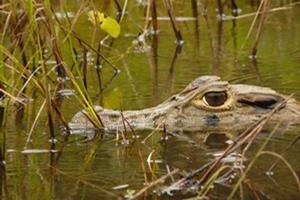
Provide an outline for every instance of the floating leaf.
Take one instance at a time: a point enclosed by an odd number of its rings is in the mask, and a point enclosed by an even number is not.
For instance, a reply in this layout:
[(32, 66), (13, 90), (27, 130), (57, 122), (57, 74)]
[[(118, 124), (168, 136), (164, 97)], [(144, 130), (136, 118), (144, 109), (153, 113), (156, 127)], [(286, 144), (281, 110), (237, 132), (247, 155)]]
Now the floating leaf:
[(117, 38), (120, 34), (120, 26), (116, 20), (110, 17), (106, 17), (102, 24), (101, 23), (100, 28), (107, 32), (109, 35), (115, 38)]
[(119, 24), (114, 18), (107, 16), (103, 15), (105, 14), (97, 11), (89, 11), (88, 14), (88, 19), (95, 25), (100, 24), (100, 29), (101, 29), (108, 33), (111, 37), (116, 38), (120, 35), (120, 33), (121, 29)]

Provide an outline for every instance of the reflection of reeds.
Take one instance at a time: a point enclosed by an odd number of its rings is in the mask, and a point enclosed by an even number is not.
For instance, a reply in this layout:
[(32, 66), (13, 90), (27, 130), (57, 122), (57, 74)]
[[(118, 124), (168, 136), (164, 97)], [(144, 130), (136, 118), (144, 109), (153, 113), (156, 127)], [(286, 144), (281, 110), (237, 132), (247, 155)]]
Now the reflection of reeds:
[(1, 151), (3, 150), (1, 149), (0, 148), (0, 197), (6, 199), (10, 199), (8, 187), (7, 183), (6, 170), (5, 165), (3, 161), (5, 160), (5, 158), (1, 156), (2, 155), (5, 153)]

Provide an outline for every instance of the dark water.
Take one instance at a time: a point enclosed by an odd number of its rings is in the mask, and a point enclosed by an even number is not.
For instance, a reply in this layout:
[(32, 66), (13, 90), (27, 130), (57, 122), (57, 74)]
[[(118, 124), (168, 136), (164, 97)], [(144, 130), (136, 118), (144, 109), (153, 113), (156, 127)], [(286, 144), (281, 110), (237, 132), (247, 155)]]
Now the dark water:
[[(114, 41), (111, 48), (103, 47), (102, 51), (122, 71), (110, 82), (114, 70), (104, 63), (102, 70), (102, 82), (107, 86), (102, 95), (99, 95), (98, 81), (95, 68), (96, 55), (90, 51), (88, 70), (88, 90), (95, 104), (114, 109), (140, 109), (155, 105), (182, 89), (193, 79), (202, 75), (216, 75), (233, 83), (244, 83), (270, 87), (284, 94), (294, 94), (295, 98), (300, 99), (300, 22), (300, 6), (296, 6), (269, 14), (259, 46), (256, 60), (250, 59), (249, 55), (254, 42), (256, 27), (246, 42), (246, 36), (254, 17), (248, 17), (234, 21), (230, 20), (218, 22), (216, 17), (215, 4), (208, 3), (208, 21), (201, 15), (202, 4), (198, 6), (199, 14), (197, 19), (177, 23), (185, 41), (182, 49), (176, 51), (175, 38), (169, 21), (159, 21), (159, 30), (156, 57), (153, 49), (151, 37), (146, 37), (145, 43), (140, 46), (133, 44), (144, 25), (144, 8), (135, 1), (129, 1), (127, 13), (121, 25), (123, 34)], [(166, 142), (160, 142), (161, 133), (155, 133), (143, 143), (149, 132), (137, 133), (141, 136), (135, 141), (131, 140), (128, 145), (117, 142), (114, 136), (88, 142), (82, 141), (82, 137), (72, 135), (58, 161), (54, 161), (58, 153), (28, 154), (20, 154), (26, 145), (26, 139), (43, 100), (40, 96), (25, 108), (24, 117), (20, 123), (16, 118), (17, 113), (15, 108), (8, 108), (12, 111), (7, 117), (7, 124), (0, 132), (6, 132), (6, 146), (7, 150), (6, 167), (7, 192), (12, 199), (116, 199), (116, 195), (121, 197), (138, 191), (149, 183), (166, 174), (168, 169), (178, 168), (188, 172), (198, 168), (213, 158), (214, 153), (222, 151), (222, 147), (205, 145), (203, 141), (204, 136), (188, 135), (185, 139), (172, 137)], [(249, 184), (261, 191), (260, 196), (264, 199), (297, 199), (300, 195), (296, 182), (288, 168), (280, 162), (274, 170), (272, 177), (265, 174), (276, 159), (271, 156), (262, 156), (253, 166), (246, 178)], [(48, 140), (47, 114), (43, 112), (33, 132), (32, 141), (26, 146), (30, 149), (48, 149), (53, 148)], [(73, 29), (90, 44), (96, 44), (104, 36), (103, 32), (94, 29), (93, 25), (87, 21), (87, 15), (81, 14)], [(267, 146), (267, 150), (281, 154), (299, 132), (299, 127), (278, 133)], [(300, 176), (300, 151), (298, 141), (283, 156)], [(65, 117), (68, 121), (80, 108), (75, 96), (69, 96), (63, 99), (62, 108)], [(174, 6), (176, 16), (193, 17), (190, 1), (175, 1)], [(216, 186), (208, 196), (217, 199), (225, 199), (231, 190), (223, 186)], [(94, 6), (114, 17), (115, 12), (113, 1), (101, 1)], [(240, 15), (256, 11), (257, 5), (251, 5), (251, 1), (244, 1), (239, 4), (241, 11)], [(57, 123), (57, 142), (54, 149), (60, 149), (63, 140), (61, 126)], [(80, 6), (69, 0), (66, 7), (67, 11), (75, 15)], [(255, 153), (268, 134), (259, 137), (250, 152), (249, 157)], [(245, 199), (256, 198), (247, 185), (243, 184)], [(168, 16), (162, 2), (158, 3), (158, 16)], [(72, 61), (66, 44), (62, 44), (62, 50), (67, 61)], [(150, 154), (157, 163), (148, 164), (147, 159)], [(113, 187), (128, 184), (125, 189), (114, 190)], [(227, 15), (231, 15), (231, 9), (226, 7), (225, 11)], [(69, 82), (64, 89), (74, 89)], [(58, 5), (56, 9), (60, 14), (62, 8)], [(160, 199), (154, 195), (147, 198)], [(279, 2), (272, 5), (274, 7), (280, 6)], [(109, 44), (110, 39), (104, 43)], [(238, 194), (237, 199), (241, 198)]]

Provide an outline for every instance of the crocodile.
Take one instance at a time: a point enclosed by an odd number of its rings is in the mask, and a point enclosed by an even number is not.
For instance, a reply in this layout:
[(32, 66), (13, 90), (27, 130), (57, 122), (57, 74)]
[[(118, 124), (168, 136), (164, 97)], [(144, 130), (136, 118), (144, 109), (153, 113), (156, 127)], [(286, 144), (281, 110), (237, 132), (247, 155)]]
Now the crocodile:
[(269, 114), (275, 107), (282, 104), (281, 108), (272, 116), (269, 123), (281, 121), (293, 124), (300, 123), (300, 104), (294, 99), (278, 93), (270, 88), (243, 84), (231, 84), (226, 81), (222, 81), (220, 77), (216, 76), (200, 76), (187, 85), (181, 92), (172, 96), (168, 99), (157, 106), (140, 110), (133, 110), (123, 111), (107, 109), (100, 106), (95, 106), (94, 109), (103, 123), (103, 127), (97, 128), (87, 115), (86, 111), (82, 110), (75, 115), (69, 124), (69, 126), (73, 133), (97, 130), (98, 128), (106, 132), (112, 133), (139, 130), (155, 130), (171, 132), (221, 131), (236, 131), (244, 129), (250, 126)]

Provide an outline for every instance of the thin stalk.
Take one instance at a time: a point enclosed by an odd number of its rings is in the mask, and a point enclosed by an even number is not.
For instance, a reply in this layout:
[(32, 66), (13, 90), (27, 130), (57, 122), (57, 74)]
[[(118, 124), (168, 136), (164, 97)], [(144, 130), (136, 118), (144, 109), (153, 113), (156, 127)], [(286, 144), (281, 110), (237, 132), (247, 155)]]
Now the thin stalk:
[(51, 97), (50, 88), (49, 86), (46, 94), (47, 111), (48, 118), (48, 122), (50, 137), (50, 138), (52, 142), (55, 138), (54, 124), (53, 119), (53, 115), (51, 101)]
[(211, 189), (216, 180), (224, 170), (231, 169), (232, 167), (227, 165), (223, 165), (225, 166), (222, 166), (215, 172), (214, 173), (205, 183), (198, 196), (201, 197), (205, 197), (206, 195)]
[(151, 3), (151, 14), (152, 20), (151, 18), (152, 26), (154, 34), (155, 35), (157, 34), (158, 28), (157, 13), (157, 11), (156, 0), (152, 0)]
[(222, 21), (224, 10), (223, 12), (223, 7), (222, 0), (217, 0), (217, 12), (218, 18), (221, 22)]
[(120, 23), (121, 23), (126, 13), (127, 6), (128, 4), (128, 0), (125, 0), (123, 6), (121, 16), (119, 22)]
[(271, 4), (271, 1), (269, 0), (263, 0), (263, 5), (262, 12), (263, 12), (259, 23), (255, 38), (255, 40), (252, 50), (252, 57), (256, 57), (257, 51), (258, 46), (262, 35), (263, 30), (263, 26), (264, 27), (268, 12), (269, 8)]
[(27, 147), (30, 141), (31, 141), (31, 136), (32, 138), (33, 131), (35, 127), (42, 112), (46, 104), (46, 99), (42, 104), (38, 112), (32, 125), (27, 137), (26, 142), (24, 149), (27, 149)]
[(87, 52), (86, 48), (83, 48), (83, 65), (82, 69), (83, 73), (82, 71), (83, 77), (83, 83), (86, 90), (88, 89), (87, 80)]
[(169, 16), (172, 27), (173, 30), (176, 38), (176, 44), (178, 45), (182, 45), (183, 43), (183, 38), (179, 29), (176, 24), (176, 20), (174, 16), (173, 11), (170, 0), (164, 0), (164, 3), (167, 10), (168, 16)]
[(122, 8), (119, 2), (117, 1), (119, 0), (113, 0), (117, 8), (118, 17), (119, 16), (121, 16), (122, 10)]
[(195, 19), (194, 28), (195, 26), (195, 31), (196, 47), (197, 52), (199, 48), (200, 39), (199, 38), (199, 22), (198, 15), (199, 17), (198, 4), (198, 0), (191, 0), (191, 4), (192, 8), (193, 16)]
[[(101, 58), (97, 53), (96, 64), (97, 80), (98, 80), (99, 92), (101, 94), (103, 90), (102, 82), (101, 71)], [(99, 41), (98, 45), (97, 52), (100, 52), (101, 47), (101, 43)]]
[(232, 15), (235, 16), (239, 15), (238, 14), (238, 7), (236, 1), (237, 0), (231, 0)]

